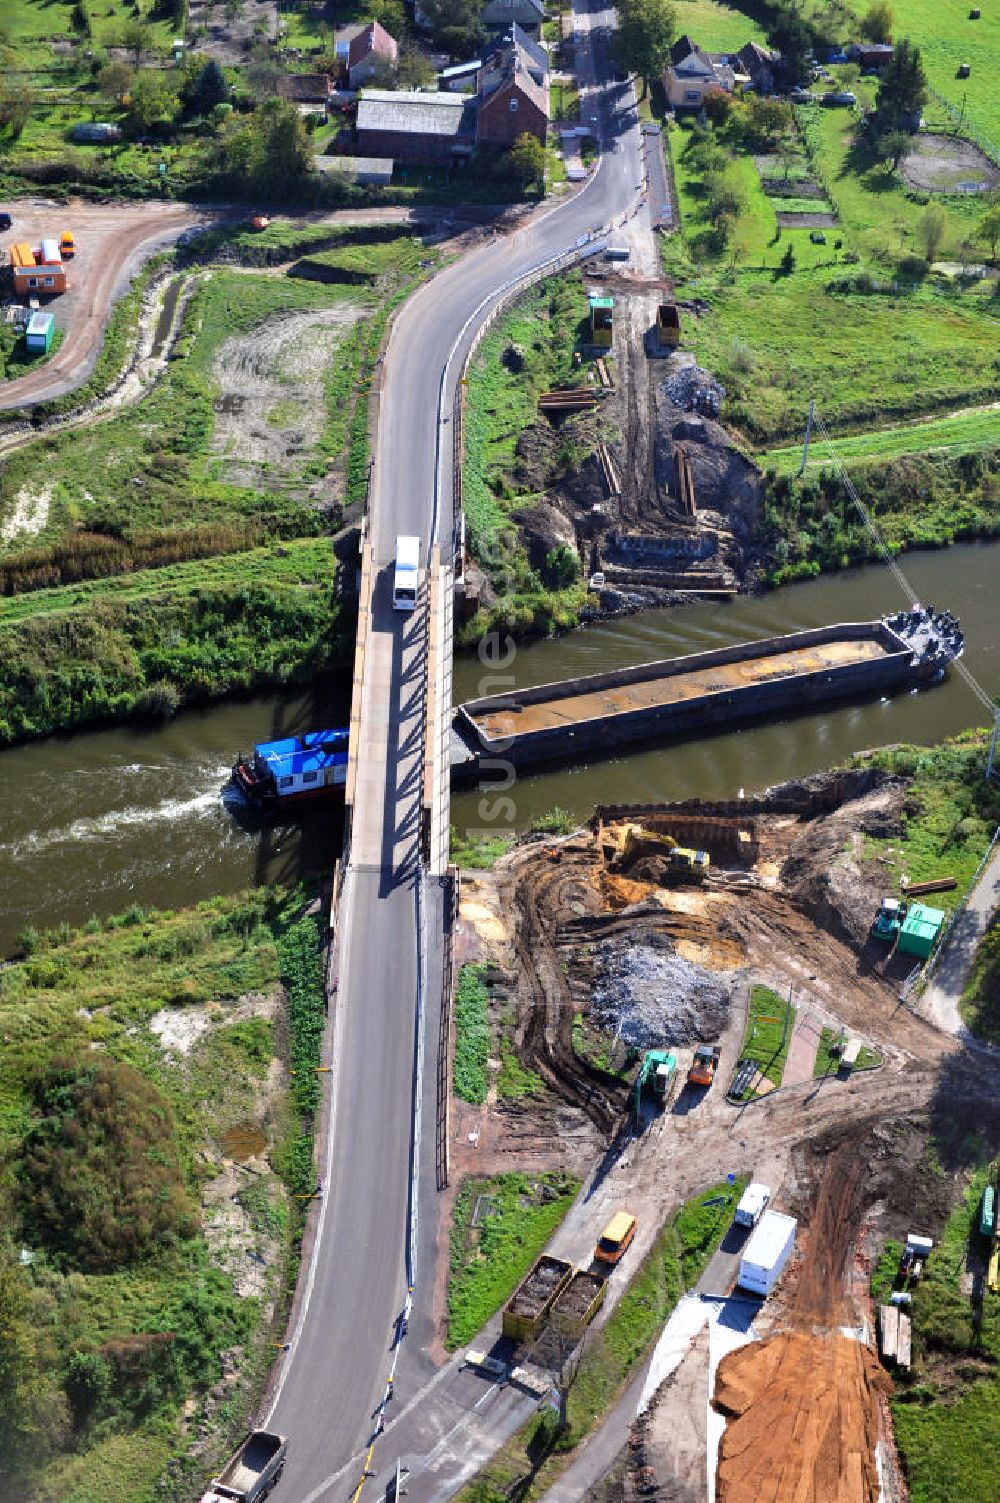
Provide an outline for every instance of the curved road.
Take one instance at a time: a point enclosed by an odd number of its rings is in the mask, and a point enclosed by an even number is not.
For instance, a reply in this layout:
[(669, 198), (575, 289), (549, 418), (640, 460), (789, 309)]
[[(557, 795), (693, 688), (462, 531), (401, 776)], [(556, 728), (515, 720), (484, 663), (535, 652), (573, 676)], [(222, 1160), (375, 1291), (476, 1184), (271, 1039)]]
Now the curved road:
[[(582, 191), (509, 236), (495, 241), (445, 270), (406, 304), (396, 320), (387, 357), (370, 510), (376, 581), (362, 705), (359, 775), (349, 871), (341, 908), (340, 977), (333, 1040), (333, 1084), (325, 1186), (314, 1253), (303, 1273), (300, 1312), (267, 1422), (291, 1438), (281, 1498), (298, 1503), (351, 1495), (361, 1475), (335, 1476), (370, 1441), (393, 1355), (407, 1289), (407, 1250), (420, 893), (424, 893), (427, 1073), (431, 1080), (441, 982), (442, 892), (436, 883), (419, 879), (417, 845), (422, 759), (422, 672), (426, 645), (425, 612), (403, 615), (392, 610), (390, 572), (397, 533), (420, 534), (426, 558), (435, 527), (439, 432), (439, 389), (446, 370), (441, 411), (448, 415), (462, 354), (503, 286), (632, 209), (641, 183), (640, 142), (629, 88), (611, 82), (607, 46), (614, 13), (589, 0), (577, 0), (575, 11), (584, 117), (597, 115), (604, 154)], [(408, 1394), (433, 1374), (426, 1356), (436, 1253), (432, 1122), (423, 1136), (417, 1206), (423, 1206), (412, 1313), (400, 1356)], [(446, 415), (441, 424), (441, 542), (450, 542), (450, 428)]]

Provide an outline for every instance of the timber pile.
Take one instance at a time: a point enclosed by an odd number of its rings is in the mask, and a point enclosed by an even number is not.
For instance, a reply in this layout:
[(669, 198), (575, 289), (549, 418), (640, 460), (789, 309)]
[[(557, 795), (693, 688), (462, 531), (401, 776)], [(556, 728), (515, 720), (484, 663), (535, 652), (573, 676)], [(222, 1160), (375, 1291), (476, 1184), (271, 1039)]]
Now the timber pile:
[(598, 376), (602, 387), (606, 390), (612, 390), (614, 387), (614, 382), (603, 357), (599, 357), (595, 363)]
[(602, 441), (597, 444), (596, 451), (610, 497), (619, 497), (621, 493), (621, 485), (617, 470), (607, 445)]
[(574, 410), (596, 405), (603, 393), (599, 388), (582, 387), (545, 392), (539, 398), (539, 409), (543, 412)]
[(717, 1371), (714, 1403), (730, 1418), (720, 1444), (716, 1497), (720, 1503), (878, 1503), (880, 1488), (875, 1455), (879, 1432), (878, 1395), (891, 1392), (892, 1384), (870, 1346), (838, 1334), (782, 1334), (741, 1348), (724, 1358)]

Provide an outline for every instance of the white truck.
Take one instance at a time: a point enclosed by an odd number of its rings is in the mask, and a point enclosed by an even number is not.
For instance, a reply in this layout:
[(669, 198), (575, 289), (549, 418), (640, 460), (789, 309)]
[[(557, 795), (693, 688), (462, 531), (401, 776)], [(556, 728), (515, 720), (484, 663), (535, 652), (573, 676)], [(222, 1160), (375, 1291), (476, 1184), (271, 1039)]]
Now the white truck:
[(737, 1206), (734, 1216), (735, 1225), (747, 1227), (754, 1227), (760, 1219), (770, 1201), (771, 1195), (769, 1187), (759, 1182), (751, 1182), (746, 1188)]
[(219, 1476), (203, 1496), (201, 1503), (262, 1503), (279, 1480), (286, 1459), (288, 1443), (286, 1436), (262, 1430), (251, 1430)]
[(742, 1254), (737, 1282), (738, 1287), (765, 1298), (776, 1284), (794, 1247), (797, 1223), (795, 1218), (776, 1211), (768, 1210), (763, 1213)]
[(393, 585), (393, 607), (397, 610), (410, 611), (416, 609), (419, 587), (419, 569), (420, 539), (414, 536), (398, 535), (396, 543), (396, 550)]

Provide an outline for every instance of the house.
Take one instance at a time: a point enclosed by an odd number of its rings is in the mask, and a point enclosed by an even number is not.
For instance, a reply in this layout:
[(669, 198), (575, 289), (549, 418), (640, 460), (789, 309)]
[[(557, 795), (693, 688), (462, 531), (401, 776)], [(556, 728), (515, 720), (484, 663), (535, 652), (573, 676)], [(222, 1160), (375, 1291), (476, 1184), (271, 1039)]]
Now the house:
[(668, 104), (674, 110), (697, 111), (702, 108), (706, 94), (720, 90), (731, 94), (735, 89), (738, 75), (728, 59), (715, 59), (696, 49), (665, 69), (662, 80)]
[(505, 35), (510, 33), (512, 26), (516, 25), (535, 41), (539, 41), (545, 13), (544, 0), (488, 0), (481, 14), (481, 22), (488, 35)]
[(477, 142), (509, 146), (523, 133), (532, 133), (544, 146), (548, 129), (550, 109), (548, 79), (548, 58), (544, 50), (515, 24), (502, 43), (487, 59), (477, 81), (478, 114)]
[(876, 44), (863, 43), (850, 45), (846, 49), (848, 60), (857, 64), (863, 72), (870, 70), (880, 71), (888, 65), (894, 54), (894, 47), (890, 44)]
[(325, 110), (332, 90), (332, 81), (329, 75), (321, 73), (307, 74), (284, 74), (278, 81), (278, 92), (281, 97), (296, 104), (301, 111)]
[(734, 63), (749, 79), (750, 86), (759, 94), (765, 95), (773, 93), (775, 84), (775, 74), (779, 56), (751, 40), (734, 55)]
[(398, 60), (398, 45), (394, 38), (376, 21), (361, 30), (350, 41), (347, 59), (347, 69), (350, 87), (356, 89), (371, 81), (372, 77), (383, 76), (386, 68), (394, 68)]
[(66, 273), (56, 239), (43, 239), (37, 252), (26, 244), (21, 243), (10, 246), (10, 262), (13, 274), (15, 295), (54, 295), (66, 291)]
[(27, 324), (25, 337), (27, 350), (32, 353), (48, 353), (53, 342), (55, 331), (55, 317), (50, 313), (34, 311)]
[(687, 34), (683, 34), (671, 47), (671, 62), (675, 66), (699, 50), (691, 37)]
[(359, 98), (356, 125), (358, 156), (392, 158), (395, 162), (409, 165), (446, 167), (471, 153), (476, 139), (476, 101), (472, 97), (445, 92), (395, 91), (365, 89)]

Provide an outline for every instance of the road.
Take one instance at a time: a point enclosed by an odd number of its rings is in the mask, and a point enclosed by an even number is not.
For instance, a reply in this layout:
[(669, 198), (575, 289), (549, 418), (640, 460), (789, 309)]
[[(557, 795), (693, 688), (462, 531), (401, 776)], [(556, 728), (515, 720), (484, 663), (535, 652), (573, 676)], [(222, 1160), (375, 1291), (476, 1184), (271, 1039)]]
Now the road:
[(962, 1021), (959, 1005), (979, 943), (993, 916), (1000, 908), (1000, 843), (998, 843), (969, 895), (941, 953), (937, 958), (930, 982), (919, 1001), (918, 1010), (940, 1028), (961, 1038), (967, 1043), (976, 1043)]
[[(360, 767), (349, 870), (341, 909), (340, 974), (332, 1044), (334, 1065), (326, 1179), (314, 1252), (303, 1269), (299, 1311), (268, 1422), (291, 1438), (281, 1493), (294, 1503), (344, 1496), (348, 1479), (336, 1475), (372, 1437), (406, 1298), (411, 1108), (414, 1089), (418, 932), (421, 898), (426, 936), (423, 1037), (436, 1044), (441, 978), (442, 890), (419, 874), (417, 844), (422, 748), (420, 721), (425, 611), (404, 615), (391, 609), (390, 568), (398, 533), (418, 534), (426, 553), (438, 527), (446, 544), (451, 534), (449, 412), (460, 360), (490, 304), (507, 284), (634, 207), (641, 182), (639, 139), (628, 86), (611, 83), (607, 46), (614, 14), (591, 0), (576, 0), (584, 115), (597, 115), (605, 154), (580, 192), (445, 270), (406, 304), (396, 320), (387, 354), (369, 511), (376, 579), (360, 724)], [(424, 1134), (415, 1206), (420, 1210), (414, 1305), (399, 1360), (409, 1391), (434, 1377), (427, 1356), (435, 1249), (435, 1185), (430, 1130)], [(458, 1374), (448, 1380), (481, 1393), (481, 1380)], [(516, 1424), (521, 1407), (511, 1398), (506, 1425)], [(492, 1416), (491, 1437), (506, 1427), (503, 1418)], [(439, 387), (447, 370), (439, 425)]]

